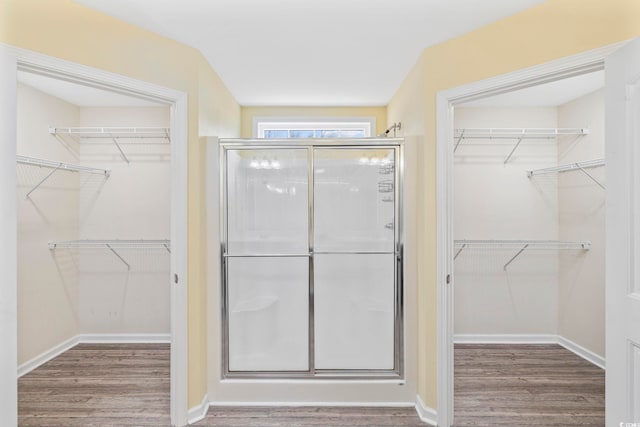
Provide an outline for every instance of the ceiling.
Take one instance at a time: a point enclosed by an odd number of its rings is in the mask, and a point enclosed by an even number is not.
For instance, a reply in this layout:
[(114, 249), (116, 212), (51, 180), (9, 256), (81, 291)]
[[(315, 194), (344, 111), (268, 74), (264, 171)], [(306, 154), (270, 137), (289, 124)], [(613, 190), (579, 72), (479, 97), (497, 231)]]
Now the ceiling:
[(76, 2), (196, 48), (204, 55), (242, 106), (383, 106), (387, 104), (425, 48), (463, 34), (543, 2), (543, 0), (215, 0), (75, 0)]
[(124, 95), (83, 85), (28, 72), (23, 71), (19, 71), (17, 78), (19, 82), (79, 107), (157, 107), (163, 105), (142, 99)]
[(595, 91), (604, 87), (604, 82), (605, 78), (604, 71), (590, 73), (577, 76), (506, 93), (466, 103), (461, 105), (463, 107), (556, 107)]

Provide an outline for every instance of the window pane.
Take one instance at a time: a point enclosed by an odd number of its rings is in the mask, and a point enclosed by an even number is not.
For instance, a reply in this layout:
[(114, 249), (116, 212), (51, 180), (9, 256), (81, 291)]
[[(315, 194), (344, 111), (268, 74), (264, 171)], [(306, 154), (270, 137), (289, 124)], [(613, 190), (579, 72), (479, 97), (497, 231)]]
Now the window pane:
[(285, 129), (286, 130), (265, 130), (264, 133), (264, 138), (288, 138), (289, 136), (289, 131)]
[(308, 371), (308, 304), (309, 298), (308, 277), (308, 258), (228, 258), (229, 355), (229, 371)]
[(306, 149), (267, 149), (263, 150), (227, 150), (227, 179), (228, 253), (233, 254), (255, 254), (308, 253), (308, 165)]
[(290, 137), (293, 138), (313, 138), (314, 136), (314, 131), (312, 130), (290, 130)]
[(319, 130), (317, 131), (319, 139), (320, 138), (337, 138), (340, 136), (340, 132), (337, 130)]
[(344, 130), (340, 131), (340, 137), (347, 138), (361, 138), (365, 137), (365, 133), (364, 130)]

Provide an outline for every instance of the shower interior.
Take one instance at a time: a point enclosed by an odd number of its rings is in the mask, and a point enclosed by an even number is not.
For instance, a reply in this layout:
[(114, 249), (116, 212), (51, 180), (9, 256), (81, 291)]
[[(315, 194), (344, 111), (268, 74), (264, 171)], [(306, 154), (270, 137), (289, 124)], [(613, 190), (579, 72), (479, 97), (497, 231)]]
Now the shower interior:
[(358, 140), (222, 140), (220, 146), (221, 178), (222, 346), (222, 373), (224, 378), (397, 378), (403, 376), (402, 207), (403, 140), (382, 138)]

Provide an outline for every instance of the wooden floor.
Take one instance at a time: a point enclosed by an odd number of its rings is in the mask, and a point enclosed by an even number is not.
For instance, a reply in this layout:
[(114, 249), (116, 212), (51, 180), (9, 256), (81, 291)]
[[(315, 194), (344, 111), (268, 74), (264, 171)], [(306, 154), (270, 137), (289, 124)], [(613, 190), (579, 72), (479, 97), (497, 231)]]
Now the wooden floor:
[(56, 427), (169, 426), (170, 422), (169, 408), (170, 348), (168, 344), (130, 344), (124, 345), (80, 344), (19, 379), (18, 384), (18, 423), (20, 427)]
[[(455, 354), (455, 427), (478, 426), (543, 427), (604, 427), (604, 371), (594, 366), (559, 346), (541, 345), (456, 345)], [(126, 345), (99, 345), (81, 344), (19, 379), (19, 427), (62, 427), (169, 426), (169, 346), (160, 344)], [(338, 408), (334, 407), (222, 408), (212, 407), (204, 420), (195, 426), (256, 426), (265, 427), (300, 426), (372, 426), (423, 427), (413, 408)]]
[(579, 426), (584, 427), (603, 427), (605, 423), (605, 380), (604, 371), (558, 345), (489, 345), (465, 344), (455, 346), (455, 427), (478, 426), (502, 426), (519, 427), (530, 426), (559, 427)]

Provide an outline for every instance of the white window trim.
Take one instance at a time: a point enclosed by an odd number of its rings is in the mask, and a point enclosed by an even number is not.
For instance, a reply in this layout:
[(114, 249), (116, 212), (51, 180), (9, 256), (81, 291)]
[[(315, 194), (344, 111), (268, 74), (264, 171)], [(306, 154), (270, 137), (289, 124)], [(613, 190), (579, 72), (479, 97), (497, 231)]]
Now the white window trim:
[(319, 130), (333, 130), (350, 129), (354, 127), (363, 128), (365, 132), (365, 137), (370, 137), (375, 135), (376, 127), (376, 121), (375, 117), (289, 117), (275, 116), (277, 117), (253, 117), (253, 138), (263, 138), (264, 132), (267, 129), (305, 130), (310, 129)]

